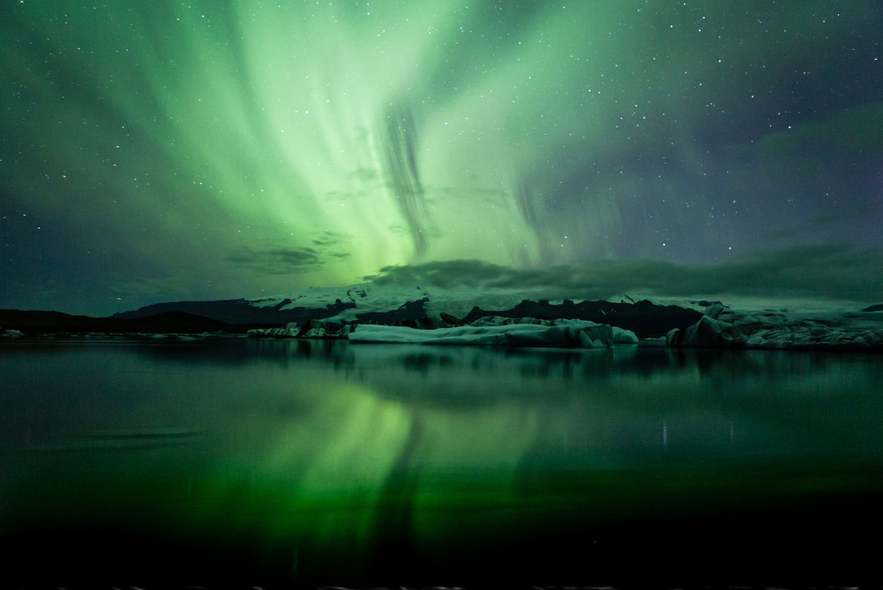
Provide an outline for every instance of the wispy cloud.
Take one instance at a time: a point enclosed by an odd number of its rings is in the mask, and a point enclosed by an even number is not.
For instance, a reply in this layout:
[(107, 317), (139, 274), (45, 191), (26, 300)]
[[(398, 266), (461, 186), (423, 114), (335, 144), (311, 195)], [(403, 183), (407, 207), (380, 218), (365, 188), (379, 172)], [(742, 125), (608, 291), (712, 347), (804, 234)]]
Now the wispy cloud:
[(316, 238), (312, 240), (313, 245), (318, 247), (333, 246), (341, 243), (346, 240), (346, 235), (338, 232), (325, 231)]
[(305, 247), (295, 248), (276, 248), (257, 251), (244, 246), (224, 259), (228, 262), (248, 268), (253, 271), (275, 275), (298, 274), (315, 270), (323, 265), (318, 252), (312, 248)]

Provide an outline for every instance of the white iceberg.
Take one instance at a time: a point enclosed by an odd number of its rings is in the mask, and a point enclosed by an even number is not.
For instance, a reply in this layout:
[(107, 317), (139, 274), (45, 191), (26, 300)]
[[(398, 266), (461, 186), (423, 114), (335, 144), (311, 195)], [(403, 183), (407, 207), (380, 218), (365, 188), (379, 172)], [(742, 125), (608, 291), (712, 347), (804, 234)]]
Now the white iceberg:
[(695, 324), (683, 330), (673, 329), (666, 335), (666, 345), (671, 346), (734, 348), (790, 349), (807, 350), (883, 350), (883, 329), (859, 329), (840, 326), (833, 326), (813, 320), (796, 320), (775, 312), (753, 315), (734, 311), (725, 306), (718, 304), (707, 308), (704, 316)]
[(513, 323), (501, 325), (466, 326), (428, 330), (419, 330), (407, 327), (376, 325), (359, 325), (347, 338), (353, 342), (414, 343), (430, 344), (573, 348), (608, 348), (615, 343), (638, 343), (634, 333), (607, 325), (579, 320), (563, 320), (552, 326), (530, 323)]
[(250, 338), (293, 338), (298, 336), (300, 331), (299, 327), (295, 324), (289, 324), (283, 328), (269, 328), (263, 329), (257, 328), (248, 330), (246, 335)]
[(639, 340), (637, 336), (633, 331), (613, 326), (608, 326), (604, 324), (598, 324), (590, 321), (577, 319), (559, 319), (552, 321), (553, 325), (559, 327), (564, 327), (581, 329), (591, 326), (604, 326), (609, 327), (612, 331), (612, 344), (638, 344)]

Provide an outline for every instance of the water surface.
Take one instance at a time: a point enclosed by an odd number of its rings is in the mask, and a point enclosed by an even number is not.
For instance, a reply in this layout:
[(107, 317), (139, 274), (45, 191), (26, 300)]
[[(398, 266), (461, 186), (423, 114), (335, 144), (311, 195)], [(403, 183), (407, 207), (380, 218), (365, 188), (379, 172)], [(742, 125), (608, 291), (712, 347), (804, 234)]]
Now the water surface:
[[(741, 351), (704, 351), (625, 346), (604, 350), (557, 351), (236, 339), (208, 341), (18, 341), (0, 344), (0, 534), (14, 574), (54, 581), (84, 580), (140, 581), (228, 579), (301, 583), (461, 583), (465, 580), (563, 583), (696, 580), (707, 570), (732, 584), (805, 574), (809, 580), (842, 581), (871, 574), (879, 547), (861, 539), (883, 523), (883, 359), (873, 355)], [(48, 565), (38, 574), (22, 565), (36, 554)]]

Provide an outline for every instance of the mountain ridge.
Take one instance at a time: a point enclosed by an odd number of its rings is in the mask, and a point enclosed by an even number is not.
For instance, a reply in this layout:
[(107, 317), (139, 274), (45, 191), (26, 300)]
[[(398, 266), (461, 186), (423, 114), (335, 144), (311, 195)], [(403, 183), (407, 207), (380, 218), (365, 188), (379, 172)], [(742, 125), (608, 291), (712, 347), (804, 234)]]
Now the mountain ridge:
[(114, 315), (121, 319), (145, 318), (160, 312), (176, 310), (219, 320), (230, 324), (299, 325), (312, 319), (339, 324), (363, 323), (394, 324), (411, 324), (427, 318), (439, 318), (442, 314), (469, 323), (483, 317), (498, 316), (507, 318), (530, 317), (542, 320), (578, 319), (607, 324), (635, 332), (643, 337), (662, 336), (673, 328), (686, 328), (699, 320), (703, 312), (674, 305), (659, 305), (647, 300), (635, 301), (626, 295), (620, 303), (603, 300), (576, 302), (567, 298), (560, 302), (524, 297), (514, 293), (485, 293), (461, 289), (428, 289), (418, 286), (403, 288), (364, 284), (338, 288), (313, 288), (296, 293), (258, 299), (236, 299), (212, 301), (189, 301), (161, 303)]
[(122, 334), (193, 333), (219, 332), (230, 333), (246, 333), (249, 328), (259, 326), (249, 325), (234, 325), (211, 318), (177, 310), (165, 310), (154, 315), (137, 318), (95, 317), (67, 314), (55, 311), (13, 310), (0, 310), (0, 330), (15, 330), (27, 333), (61, 332), (66, 333), (118, 333)]

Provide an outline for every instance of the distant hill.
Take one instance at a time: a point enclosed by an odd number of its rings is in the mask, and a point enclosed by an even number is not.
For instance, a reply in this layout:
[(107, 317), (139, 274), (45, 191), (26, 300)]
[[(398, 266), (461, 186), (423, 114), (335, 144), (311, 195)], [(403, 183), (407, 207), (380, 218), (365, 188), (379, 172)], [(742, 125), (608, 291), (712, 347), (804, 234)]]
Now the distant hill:
[(252, 326), (233, 325), (214, 319), (175, 310), (165, 311), (149, 317), (129, 319), (111, 318), (95, 318), (87, 316), (72, 315), (51, 311), (0, 310), (0, 328), (7, 330), (18, 330), (24, 333), (62, 332), (69, 333), (150, 333), (173, 333), (200, 334), (206, 332), (244, 333)]
[(118, 319), (133, 319), (150, 317), (163, 312), (176, 311), (202, 316), (235, 325), (283, 325), (289, 323), (301, 323), (310, 319), (326, 319), (356, 305), (352, 302), (343, 303), (339, 298), (334, 302), (316, 308), (295, 306), (290, 307), (293, 303), (291, 299), (286, 298), (270, 306), (256, 305), (254, 300), (241, 299), (210, 301), (192, 301), (161, 303), (143, 307), (133, 311), (114, 314), (112, 317)]
[(311, 288), (279, 296), (257, 299), (241, 299), (210, 301), (186, 301), (155, 304), (132, 311), (115, 314), (115, 318), (128, 319), (146, 317), (165, 311), (182, 311), (219, 320), (232, 324), (255, 324), (282, 325), (316, 319), (342, 323), (394, 323), (401, 320), (415, 320), (433, 315), (437, 316), (443, 311), (462, 316), (475, 306), (512, 307), (523, 299), (520, 295), (495, 295), (469, 290), (428, 289), (415, 286), (407, 288), (384, 286), (367, 283), (352, 286)]

